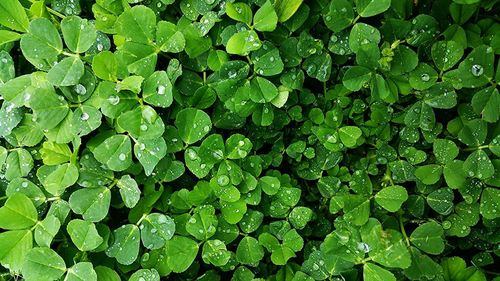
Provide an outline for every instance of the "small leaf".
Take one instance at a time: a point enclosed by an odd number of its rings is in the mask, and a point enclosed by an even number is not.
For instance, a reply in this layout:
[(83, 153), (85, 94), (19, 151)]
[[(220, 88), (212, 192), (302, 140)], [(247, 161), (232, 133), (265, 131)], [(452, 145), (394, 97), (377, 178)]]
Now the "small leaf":
[(395, 185), (397, 186), (392, 186), (386, 187), (379, 191), (375, 196), (375, 201), (385, 209), (391, 212), (395, 212), (399, 210), (401, 206), (408, 198), (408, 194), (405, 188), (401, 186)]
[(423, 224), (417, 227), (412, 233), (410, 237), (410, 241), (418, 248), (427, 253), (436, 255), (441, 253), (444, 249), (445, 245), (443, 239), (444, 232), (442, 226), (435, 222), (431, 221)]

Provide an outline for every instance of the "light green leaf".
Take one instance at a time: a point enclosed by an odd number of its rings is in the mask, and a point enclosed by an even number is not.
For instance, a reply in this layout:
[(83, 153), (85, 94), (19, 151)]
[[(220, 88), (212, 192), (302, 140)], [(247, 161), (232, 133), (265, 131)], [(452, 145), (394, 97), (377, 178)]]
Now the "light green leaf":
[(65, 281), (97, 281), (98, 279), (97, 274), (95, 271), (91, 262), (80, 262), (70, 267), (72, 268), (68, 268), (66, 278), (65, 276)]
[(114, 171), (122, 171), (128, 168), (132, 163), (131, 142), (129, 137), (125, 135), (113, 135), (105, 140), (99, 145), (95, 148), (93, 152), (94, 156), (97, 160), (103, 164), (107, 165), (108, 168)]
[(115, 28), (118, 33), (123, 36), (129, 41), (138, 43), (151, 44), (155, 38), (156, 18), (155, 13), (149, 8), (145, 6), (139, 5), (140, 6), (135, 6), (121, 14), (116, 21)]
[(80, 251), (90, 251), (95, 249), (103, 242), (103, 238), (99, 234), (95, 226), (92, 222), (87, 221), (78, 219), (74, 219), (68, 223), (67, 228), (68, 233), (72, 241), (75, 245)]
[(228, 40), (226, 47), (226, 51), (230, 54), (234, 54), (243, 56), (247, 55), (252, 51), (259, 50), (262, 44), (256, 32), (252, 30), (247, 30), (236, 33)]
[(277, 13), (279, 22), (284, 22), (291, 18), (296, 12), (299, 8), (303, 1), (304, 0), (277, 0), (274, 2), (274, 6), (276, 13)]
[(29, 21), (28, 16), (27, 16), (24, 8), (18, 0), (5, 0), (0, 2), (0, 24), (4, 26), (20, 32), (24, 32), (28, 29)]
[(169, 240), (174, 236), (175, 230), (175, 225), (174, 220), (167, 216), (163, 214), (153, 213), (146, 216), (140, 226), (141, 236), (142, 242), (146, 248), (152, 250), (162, 248), (168, 240)]
[(0, 228), (11, 230), (23, 229), (28, 228), (34, 225), (38, 220), (38, 214), (31, 200), (27, 196), (22, 193), (15, 193), (9, 197), (5, 203), (0, 209)]
[(141, 191), (138, 186), (137, 182), (129, 175), (123, 175), (115, 184), (119, 187), (119, 191), (122, 199), (124, 203), (127, 208), (132, 208), (137, 204), (140, 199)]
[(339, 129), (339, 136), (343, 144), (347, 147), (352, 147), (356, 146), (357, 140), (361, 137), (362, 133), (361, 129), (358, 128), (360, 127), (352, 126), (344, 126)]
[(139, 253), (140, 243), (140, 234), (139, 229), (136, 225), (130, 224), (126, 224), (128, 225), (123, 225), (113, 231), (114, 242), (106, 251), (106, 255), (116, 258), (117, 262), (124, 265), (129, 265), (133, 263), (137, 258)]
[(257, 11), (255, 14), (254, 19), (254, 26), (256, 30), (263, 32), (269, 32), (273, 31), (276, 27), (278, 21), (278, 17), (275, 10), (273, 6), (269, 0), (267, 0)]
[(194, 241), (188, 238), (181, 236), (174, 236), (171, 240), (167, 241), (165, 248), (165, 253), (167, 257), (167, 262), (168, 266), (172, 271), (176, 273), (180, 273), (186, 271), (196, 258), (199, 248), (198, 244)]
[(57, 280), (63, 275), (66, 270), (66, 266), (64, 260), (53, 250), (49, 248), (43, 247), (37, 247), (32, 249), (27, 253), (24, 264), (23, 263), (22, 273), (25, 280), (48, 281)]
[(389, 186), (384, 188), (378, 192), (375, 196), (375, 201), (381, 206), (385, 209), (391, 212), (395, 212), (399, 210), (401, 206), (408, 198), (408, 193), (404, 187), (397, 185), (393, 186)]
[(34, 233), (34, 237), (36, 242), (38, 246), (46, 247), (50, 247), (52, 241), (59, 231), (61, 224), (58, 218), (53, 215), (48, 215), (45, 219), (37, 223)]
[(179, 134), (183, 141), (188, 144), (192, 144), (202, 139), (205, 135), (209, 133), (212, 127), (212, 123), (209, 115), (203, 111), (198, 109), (192, 108), (185, 108), (177, 113), (175, 124), (179, 131)]
[(397, 280), (392, 272), (389, 271), (379, 266), (372, 263), (365, 263), (363, 267), (363, 276), (365, 281), (395, 281)]
[(97, 37), (97, 32), (93, 24), (86, 19), (83, 19), (77, 16), (70, 16), (64, 18), (61, 22), (61, 28), (64, 39), (66, 45), (72, 52), (77, 53), (83, 53), (87, 51), (94, 43)]
[(92, 222), (96, 222), (100, 221), (104, 219), (108, 213), (109, 208), (111, 199), (111, 195), (110, 190), (104, 187), (97, 188), (86, 188), (77, 190), (70, 195), (69, 202), (71, 208), (74, 213), (82, 215), (84, 219)]
[(252, 11), (249, 5), (243, 2), (238, 2), (234, 3), (228, 2), (226, 5), (226, 14), (231, 18), (237, 21), (239, 21), (245, 23), (249, 26), (251, 25), (252, 19)]
[(247, 235), (246, 237), (242, 238), (236, 250), (236, 257), (239, 262), (243, 264), (253, 266), (257, 266), (259, 262), (264, 256), (264, 251), (262, 247), (256, 239)]
[(356, 3), (357, 13), (362, 17), (370, 17), (384, 12), (389, 9), (391, 5), (391, 1), (389, 0), (356, 0), (355, 3)]
[(8, 231), (0, 233), (0, 262), (2, 266), (9, 269), (13, 272), (20, 273), (23, 264), (25, 260), (25, 257), (28, 252), (33, 246), (33, 233), (29, 230), (16, 230), (14, 231)]
[(28, 58), (37, 60), (38, 59), (53, 59), (61, 53), (63, 49), (63, 44), (58, 31), (51, 21), (43, 17), (41, 18), (37, 18), (30, 22), (28, 33), (21, 38), (21, 49), (24, 55)]

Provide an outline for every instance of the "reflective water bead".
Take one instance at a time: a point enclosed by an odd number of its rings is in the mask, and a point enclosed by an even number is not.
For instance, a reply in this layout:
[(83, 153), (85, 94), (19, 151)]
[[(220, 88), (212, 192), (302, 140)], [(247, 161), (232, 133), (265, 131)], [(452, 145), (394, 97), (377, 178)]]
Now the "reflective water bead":
[(480, 65), (477, 64), (473, 65), (471, 69), (472, 75), (473, 75), (477, 77), (482, 75), (484, 71), (483, 67)]

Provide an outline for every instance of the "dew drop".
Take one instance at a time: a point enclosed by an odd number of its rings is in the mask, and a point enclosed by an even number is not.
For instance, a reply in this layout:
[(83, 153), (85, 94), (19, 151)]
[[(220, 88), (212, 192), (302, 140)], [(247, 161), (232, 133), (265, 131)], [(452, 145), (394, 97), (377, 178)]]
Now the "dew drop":
[(83, 121), (87, 121), (89, 118), (90, 117), (88, 113), (84, 112), (84, 114), (83, 112), (80, 119)]
[(119, 154), (119, 160), (124, 161), (126, 159), (126, 155), (124, 153), (120, 153), (122, 154)]
[(80, 84), (79, 84), (75, 86), (74, 89), (75, 92), (80, 95), (84, 95), (88, 92), (87, 91), (84, 85)]
[(473, 75), (477, 77), (481, 76), (483, 74), (484, 70), (482, 66), (477, 64), (476, 64), (474, 65), (473, 65), (471, 69), (472, 75)]
[(430, 76), (426, 73), (425, 73), (421, 75), (421, 80), (425, 82), (428, 82), (430, 80)]

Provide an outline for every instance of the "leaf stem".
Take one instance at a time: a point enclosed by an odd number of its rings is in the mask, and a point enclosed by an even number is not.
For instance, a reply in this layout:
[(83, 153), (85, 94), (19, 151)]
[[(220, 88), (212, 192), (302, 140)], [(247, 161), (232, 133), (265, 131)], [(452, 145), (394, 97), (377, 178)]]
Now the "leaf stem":
[(405, 239), (405, 241), (408, 247), (410, 247), (410, 242), (405, 230), (403, 222), (403, 219), (401, 213), (399, 216), (399, 221), (400, 227), (402, 234)]
[(463, 149), (463, 151), (474, 151), (483, 149), (491, 147), (488, 145), (482, 145), (480, 146), (468, 148)]
[(58, 17), (62, 19), (64, 19), (66, 16), (56, 11), (49, 7), (45, 6), (45, 7), (49, 13), (53, 14), (53, 15)]
[(140, 218), (136, 224), (136, 226), (139, 226), (142, 222), (147, 216), (147, 215), (149, 215), (144, 213), (141, 218)]

